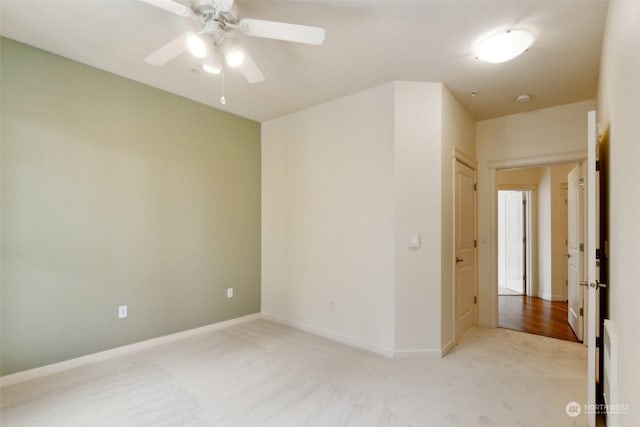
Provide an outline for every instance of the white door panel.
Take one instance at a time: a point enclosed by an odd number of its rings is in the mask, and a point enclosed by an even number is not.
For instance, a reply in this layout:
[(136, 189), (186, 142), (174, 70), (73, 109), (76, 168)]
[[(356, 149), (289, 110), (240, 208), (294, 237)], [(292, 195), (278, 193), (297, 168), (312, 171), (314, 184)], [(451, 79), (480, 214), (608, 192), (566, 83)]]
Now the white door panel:
[(505, 275), (506, 288), (518, 293), (524, 294), (524, 240), (523, 193), (520, 191), (510, 191), (506, 192), (505, 209), (505, 218), (506, 222), (505, 237), (506, 270)]
[(476, 313), (475, 299), (476, 289), (475, 216), (475, 171), (457, 160), (455, 166), (455, 295), (456, 340), (475, 323)]
[(580, 244), (584, 242), (583, 235), (583, 186), (581, 186), (582, 172), (582, 167), (578, 165), (571, 170), (568, 177), (568, 240), (567, 244), (568, 252), (568, 322), (579, 340), (583, 341), (583, 334), (584, 322), (581, 313), (583, 306), (583, 288), (579, 286), (579, 282), (583, 281), (583, 253), (580, 249)]

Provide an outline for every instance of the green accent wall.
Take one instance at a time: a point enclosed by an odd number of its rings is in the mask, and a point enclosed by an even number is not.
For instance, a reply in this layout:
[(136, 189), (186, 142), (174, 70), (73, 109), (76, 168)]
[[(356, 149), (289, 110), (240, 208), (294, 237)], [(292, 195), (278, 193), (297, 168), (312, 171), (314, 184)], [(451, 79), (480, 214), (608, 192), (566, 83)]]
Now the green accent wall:
[[(260, 311), (260, 124), (4, 38), (0, 38), (1, 202), (1, 278), (0, 376), (140, 341), (242, 316)], [(128, 304), (128, 319), (117, 319), (117, 307)], [(226, 288), (234, 287), (234, 298), (226, 299)]]

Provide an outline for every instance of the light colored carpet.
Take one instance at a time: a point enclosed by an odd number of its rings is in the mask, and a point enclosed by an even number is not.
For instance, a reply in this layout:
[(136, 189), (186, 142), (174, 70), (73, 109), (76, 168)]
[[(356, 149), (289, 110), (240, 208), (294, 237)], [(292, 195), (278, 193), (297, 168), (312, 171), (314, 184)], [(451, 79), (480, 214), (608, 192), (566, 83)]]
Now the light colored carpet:
[(584, 404), (586, 397), (586, 349), (580, 344), (501, 329), (475, 328), (465, 335), (458, 346), (446, 358), (392, 360), (265, 320), (257, 320), (104, 362), (87, 366), (1, 389), (0, 421), (1, 426), (272, 426), (283, 427), (306, 426), (575, 426), (587, 424), (584, 417), (569, 418), (565, 410), (566, 404), (572, 400)]

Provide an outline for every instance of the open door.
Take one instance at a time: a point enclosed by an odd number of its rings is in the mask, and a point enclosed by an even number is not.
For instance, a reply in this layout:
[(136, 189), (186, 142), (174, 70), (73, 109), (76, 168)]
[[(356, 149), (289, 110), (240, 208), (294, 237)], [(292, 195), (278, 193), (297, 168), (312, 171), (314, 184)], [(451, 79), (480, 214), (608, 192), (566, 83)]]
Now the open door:
[(568, 283), (568, 322), (579, 341), (583, 341), (583, 329), (584, 325), (583, 312), (583, 289), (579, 284), (584, 280), (583, 275), (583, 252), (582, 248), (584, 248), (583, 229), (583, 188), (582, 167), (578, 164), (569, 172), (568, 179), (568, 237), (567, 241), (568, 273), (567, 277)]
[(598, 222), (599, 208), (597, 204), (598, 196), (598, 191), (596, 168), (597, 139), (596, 128), (596, 118), (595, 111), (590, 111), (588, 115), (588, 142), (587, 175), (587, 246), (588, 250), (587, 257), (587, 281), (582, 283), (586, 288), (586, 309), (587, 369), (587, 418), (589, 427), (595, 427), (596, 423), (596, 369), (596, 328), (599, 321), (596, 309), (596, 301), (598, 289), (607, 285), (599, 283), (599, 277), (597, 253), (598, 249)]
[(505, 246), (504, 255), (505, 287), (510, 290), (518, 294), (525, 294), (524, 286), (525, 282), (524, 272), (525, 252), (525, 246), (524, 197), (522, 191), (503, 191), (505, 199), (504, 207), (505, 233), (503, 242)]

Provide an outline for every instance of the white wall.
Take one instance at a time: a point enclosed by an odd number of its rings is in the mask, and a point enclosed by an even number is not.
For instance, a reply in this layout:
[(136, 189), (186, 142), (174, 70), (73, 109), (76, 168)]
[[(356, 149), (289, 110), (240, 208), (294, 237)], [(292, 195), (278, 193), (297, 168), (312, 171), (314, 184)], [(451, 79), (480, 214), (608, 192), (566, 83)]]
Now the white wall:
[[(453, 340), (452, 220), (453, 189), (452, 148), (456, 145), (473, 157), (475, 123), (440, 83), (395, 82), (264, 123), (262, 128), (263, 150), (263, 240), (262, 301), (264, 314), (331, 337), (390, 355), (439, 355)], [(421, 248), (411, 249), (408, 243), (412, 235), (421, 235)]]
[[(396, 274), (395, 278), (396, 292), (395, 308), (396, 318), (396, 338), (395, 347), (399, 353), (440, 351), (441, 305), (441, 291), (442, 283), (441, 260), (442, 223), (440, 205), (442, 188), (441, 183), (441, 101), (442, 85), (438, 83), (395, 82), (395, 124), (394, 145), (396, 225)], [(419, 249), (408, 248), (408, 239), (413, 234), (420, 234), (422, 243)]]
[(563, 301), (567, 300), (566, 279), (566, 272), (562, 265), (567, 263), (565, 243), (567, 220), (563, 206), (565, 202), (562, 193), (563, 185), (567, 184), (569, 171), (574, 167), (573, 163), (548, 166), (542, 169), (543, 171), (539, 185), (538, 210), (539, 225), (538, 230), (539, 283), (537, 296), (550, 301)]
[(262, 313), (389, 355), (394, 347), (395, 212), (394, 207), (394, 137), (393, 84), (388, 84), (262, 124), (262, 198), (263, 202), (262, 235)]
[(637, 196), (640, 179), (640, 169), (637, 164), (640, 157), (640, 1), (614, 1), (609, 4), (600, 74), (598, 102), (598, 121), (604, 129), (610, 129), (609, 152), (610, 156), (609, 179), (610, 275), (609, 279), (610, 317), (615, 324), (619, 338), (619, 364), (620, 398), (618, 403), (630, 405), (630, 414), (620, 416), (620, 425), (631, 426), (640, 425), (640, 394), (637, 389), (640, 382), (640, 342), (637, 338), (640, 313), (637, 306), (640, 299), (640, 268), (638, 244), (640, 240), (640, 228), (638, 224), (638, 213), (640, 209), (640, 200)]
[(568, 220), (567, 213), (564, 208), (565, 202), (562, 189), (566, 187), (568, 180), (568, 174), (572, 168), (577, 165), (574, 163), (555, 165), (550, 167), (551, 175), (551, 208), (550, 212), (551, 220), (551, 294), (545, 298), (554, 301), (566, 301), (568, 297), (566, 283), (567, 265), (568, 261), (566, 255), (567, 222)]
[(479, 247), (478, 253), (479, 275), (479, 324), (497, 326), (497, 298), (495, 290), (497, 279), (495, 264), (497, 254), (496, 241), (496, 223), (495, 170), (488, 167), (488, 163), (498, 161), (515, 161), (528, 158), (564, 154), (579, 151), (586, 151), (587, 112), (595, 108), (594, 100), (576, 103), (482, 121), (476, 124), (478, 171), (478, 225)]

